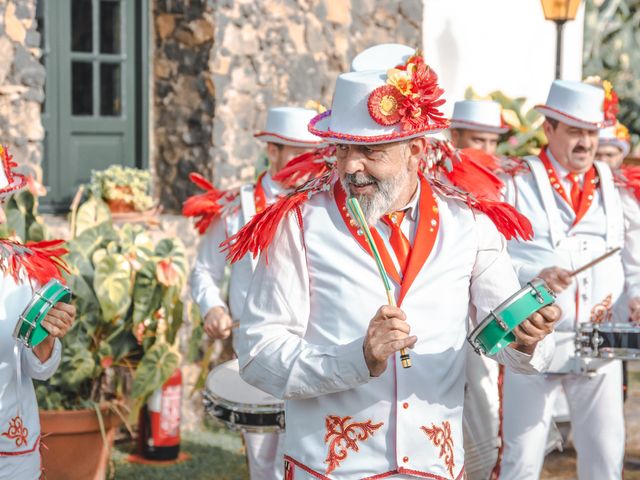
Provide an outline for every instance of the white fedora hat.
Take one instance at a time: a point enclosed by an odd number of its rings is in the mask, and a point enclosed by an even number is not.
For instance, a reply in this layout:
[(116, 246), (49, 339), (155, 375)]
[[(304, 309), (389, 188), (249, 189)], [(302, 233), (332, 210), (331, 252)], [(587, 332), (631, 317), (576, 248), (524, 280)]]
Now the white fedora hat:
[(622, 124), (618, 122), (615, 126), (600, 129), (599, 134), (599, 145), (611, 145), (619, 148), (625, 157), (628, 155), (631, 149), (630, 137), (628, 129)]
[(437, 83), (437, 75), (423, 62), (422, 56), (413, 57), (410, 66), (404, 65), (400, 69), (382, 70), (371, 70), (341, 74), (336, 81), (332, 109), (314, 118), (309, 125), (309, 130), (314, 134), (332, 142), (355, 144), (382, 144), (422, 136), (428, 133), (435, 133), (449, 127), (449, 123), (437, 108), (445, 102), (440, 97), (444, 93)]
[(360, 53), (352, 60), (351, 67), (351, 71), (380, 70), (386, 70), (404, 64), (416, 53), (416, 49), (403, 44), (391, 43), (386, 43), (373, 46), (366, 49)]
[(18, 165), (13, 161), (6, 148), (7, 147), (0, 146), (0, 199), (1, 199), (18, 191), (27, 186), (27, 180), (25, 176), (12, 170)]
[(502, 108), (500, 104), (494, 101), (488, 100), (464, 100), (455, 103), (451, 120), (451, 129), (465, 129), (500, 134), (505, 133), (511, 129), (502, 121)]
[(275, 107), (268, 109), (265, 130), (255, 133), (254, 137), (265, 142), (298, 147), (311, 147), (316, 146), (322, 143), (322, 139), (310, 133), (307, 127), (309, 121), (319, 113), (315, 110), (296, 107)]
[(587, 129), (599, 129), (608, 125), (609, 120), (605, 118), (605, 111), (607, 107), (605, 100), (605, 89), (582, 82), (561, 80), (555, 80), (551, 86), (547, 100), (544, 105), (538, 105), (534, 108), (546, 117), (554, 119), (571, 126)]

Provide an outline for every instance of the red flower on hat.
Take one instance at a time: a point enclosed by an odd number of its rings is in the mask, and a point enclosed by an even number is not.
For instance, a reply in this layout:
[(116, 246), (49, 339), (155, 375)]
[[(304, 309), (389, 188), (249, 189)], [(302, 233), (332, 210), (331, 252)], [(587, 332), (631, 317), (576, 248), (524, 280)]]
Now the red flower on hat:
[(399, 111), (399, 107), (404, 98), (395, 86), (389, 85), (384, 85), (375, 89), (370, 95), (368, 101), (368, 108), (370, 116), (379, 124), (387, 126), (398, 123), (401, 119)]
[(619, 111), (619, 101), (617, 93), (613, 89), (612, 85), (609, 81), (605, 80), (602, 84), (605, 91), (605, 98), (603, 104), (603, 110), (606, 123), (610, 125), (614, 125), (616, 121), (616, 117)]
[(402, 131), (420, 130), (428, 125), (430, 121), (435, 122), (440, 122), (444, 120), (444, 115), (437, 109), (446, 101), (440, 98), (445, 91), (438, 86), (438, 76), (429, 66), (425, 64), (422, 55), (416, 54), (408, 59), (406, 63), (388, 71), (387, 76), (387, 85), (376, 88), (369, 96), (368, 105), (370, 116), (379, 124), (386, 126), (399, 123)]

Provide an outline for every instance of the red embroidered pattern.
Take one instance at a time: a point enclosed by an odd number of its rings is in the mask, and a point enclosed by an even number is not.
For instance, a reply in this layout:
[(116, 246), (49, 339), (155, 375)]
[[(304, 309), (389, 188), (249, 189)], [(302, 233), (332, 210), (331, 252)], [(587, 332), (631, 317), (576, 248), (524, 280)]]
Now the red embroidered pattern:
[(454, 473), (454, 469), (455, 465), (453, 449), (453, 440), (451, 434), (451, 429), (449, 421), (443, 421), (441, 428), (432, 423), (432, 427), (428, 428), (424, 426), (420, 427), (436, 447), (440, 446), (440, 451), (439, 456), (440, 458), (444, 457), (444, 461), (448, 471), (452, 478), (455, 478)]
[(343, 417), (331, 415), (326, 417), (326, 424), (327, 432), (324, 441), (329, 444), (328, 455), (324, 462), (329, 464), (326, 470), (325, 475), (333, 472), (348, 455), (348, 450), (359, 451), (357, 440), (364, 441), (374, 434), (375, 430), (379, 429), (384, 423), (373, 424), (371, 419), (364, 422), (359, 422), (347, 423), (353, 418), (349, 416)]
[(24, 425), (22, 420), (20, 416), (16, 416), (10, 420), (9, 425), (7, 431), (2, 433), (1, 435), (15, 441), (17, 447), (27, 446), (28, 429)]
[(612, 294), (609, 294), (601, 303), (597, 304), (592, 308), (591, 312), (590, 323), (596, 323), (609, 322), (612, 317)]

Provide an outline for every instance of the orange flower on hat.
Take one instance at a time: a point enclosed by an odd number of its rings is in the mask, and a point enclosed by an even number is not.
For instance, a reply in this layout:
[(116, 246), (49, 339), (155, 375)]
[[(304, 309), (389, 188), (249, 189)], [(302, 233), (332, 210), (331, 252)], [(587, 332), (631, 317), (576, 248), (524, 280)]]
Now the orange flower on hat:
[(628, 129), (625, 125), (618, 121), (616, 124), (615, 129), (615, 134), (616, 138), (622, 141), (628, 142), (632, 141), (631, 140), (630, 134)]
[(603, 104), (603, 113), (604, 111), (605, 122), (612, 126), (616, 121), (616, 117), (619, 111), (619, 100), (617, 94), (614, 90), (611, 83), (607, 80), (602, 82), (602, 86), (605, 92), (605, 98)]

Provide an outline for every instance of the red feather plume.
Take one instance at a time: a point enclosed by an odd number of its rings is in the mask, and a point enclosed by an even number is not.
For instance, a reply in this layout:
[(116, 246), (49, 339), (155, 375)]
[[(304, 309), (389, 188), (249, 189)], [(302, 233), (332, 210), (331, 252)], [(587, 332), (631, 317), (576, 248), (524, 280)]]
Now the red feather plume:
[(327, 160), (335, 155), (335, 146), (329, 146), (312, 150), (295, 157), (286, 164), (277, 174), (273, 176), (273, 180), (277, 181), (286, 188), (294, 188), (302, 181), (319, 177), (327, 172), (334, 165)]
[(282, 198), (262, 211), (253, 216), (251, 220), (240, 230), (234, 235), (220, 244), (221, 250), (227, 252), (227, 259), (232, 263), (236, 262), (250, 252), (254, 258), (261, 253), (268, 255), (267, 250), (273, 239), (278, 227), (284, 218), (292, 212), (296, 212), (301, 223), (301, 206), (314, 194), (329, 188), (334, 176), (334, 170), (329, 170), (322, 176), (311, 180), (302, 186)]
[(62, 272), (70, 273), (65, 261), (61, 257), (68, 253), (67, 249), (62, 246), (66, 243), (62, 240), (54, 240), (38, 242), (28, 242), (24, 245), (10, 240), (0, 240), (0, 268), (4, 273), (12, 276), (14, 280), (19, 281), (21, 272), (26, 272), (28, 277), (42, 285), (54, 278), (64, 283)]
[(621, 169), (622, 178), (623, 177), (621, 182), (625, 188), (629, 190), (640, 203), (640, 166), (623, 165)]
[(523, 240), (531, 240), (533, 237), (533, 229), (530, 221), (512, 206), (505, 202), (483, 198), (478, 198), (456, 187), (432, 179), (430, 181), (436, 190), (439, 190), (441, 194), (449, 197), (456, 198), (466, 203), (469, 207), (486, 214), (495, 225), (499, 232), (508, 240), (519, 238)]
[(217, 189), (211, 183), (198, 173), (193, 172), (188, 176), (192, 182), (201, 189), (205, 191), (205, 193), (195, 195), (187, 199), (183, 204), (182, 214), (186, 217), (196, 217), (197, 219), (195, 226), (198, 231), (201, 235), (205, 233), (215, 218), (220, 215), (223, 205), (221, 201), (225, 196), (234, 195)]

